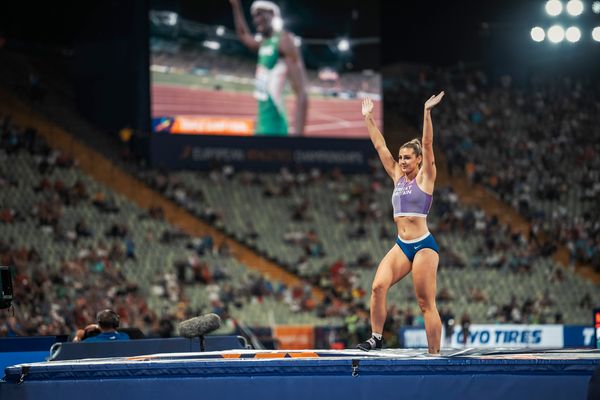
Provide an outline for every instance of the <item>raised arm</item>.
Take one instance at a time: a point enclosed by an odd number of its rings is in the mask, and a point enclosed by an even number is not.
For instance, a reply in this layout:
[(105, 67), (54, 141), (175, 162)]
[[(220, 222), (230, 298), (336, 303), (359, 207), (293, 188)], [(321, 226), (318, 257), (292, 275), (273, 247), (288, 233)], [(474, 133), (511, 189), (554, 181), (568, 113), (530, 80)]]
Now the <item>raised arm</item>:
[(250, 31), (246, 22), (242, 8), (239, 0), (229, 0), (232, 7), (236, 32), (241, 42), (250, 49), (257, 52), (261, 44), (255, 40)]
[(396, 177), (396, 169), (397, 163), (386, 145), (384, 137), (377, 127), (376, 123), (372, 114), (374, 106), (372, 100), (369, 98), (365, 98), (362, 103), (362, 114), (365, 119), (365, 121), (372, 142), (386, 171), (392, 180), (395, 182), (398, 177)]
[(303, 60), (300, 53), (295, 45), (290, 33), (284, 32), (281, 37), (280, 48), (288, 69), (291, 86), (296, 96), (295, 123), (295, 128), (294, 135), (303, 136), (304, 132), (308, 103), (308, 98), (306, 90), (306, 74)]
[(424, 106), (424, 117), (422, 141), (423, 163), (422, 169), (423, 177), (428, 181), (432, 183), (435, 181), (437, 172), (436, 169), (433, 148), (433, 129), (431, 115), (431, 109), (437, 105), (440, 102), (444, 95), (444, 90), (437, 95), (429, 97)]

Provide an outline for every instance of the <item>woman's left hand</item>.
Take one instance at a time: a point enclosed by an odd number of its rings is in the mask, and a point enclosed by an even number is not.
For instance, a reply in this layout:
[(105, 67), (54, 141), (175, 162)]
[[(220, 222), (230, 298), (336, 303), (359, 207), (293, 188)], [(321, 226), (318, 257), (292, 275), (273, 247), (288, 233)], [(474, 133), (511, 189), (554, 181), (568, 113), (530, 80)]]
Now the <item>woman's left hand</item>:
[(425, 103), (425, 110), (430, 110), (434, 107), (440, 102), (444, 95), (444, 91), (442, 91), (437, 95), (431, 96)]

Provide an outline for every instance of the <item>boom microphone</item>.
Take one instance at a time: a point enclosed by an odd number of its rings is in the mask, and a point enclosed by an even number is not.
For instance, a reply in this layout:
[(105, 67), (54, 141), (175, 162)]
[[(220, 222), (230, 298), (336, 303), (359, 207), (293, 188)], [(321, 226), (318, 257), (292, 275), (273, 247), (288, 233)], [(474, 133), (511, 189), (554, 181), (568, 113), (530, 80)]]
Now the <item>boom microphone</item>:
[(178, 325), (180, 336), (187, 338), (201, 337), (220, 328), (221, 324), (221, 319), (217, 314), (211, 313), (183, 321)]

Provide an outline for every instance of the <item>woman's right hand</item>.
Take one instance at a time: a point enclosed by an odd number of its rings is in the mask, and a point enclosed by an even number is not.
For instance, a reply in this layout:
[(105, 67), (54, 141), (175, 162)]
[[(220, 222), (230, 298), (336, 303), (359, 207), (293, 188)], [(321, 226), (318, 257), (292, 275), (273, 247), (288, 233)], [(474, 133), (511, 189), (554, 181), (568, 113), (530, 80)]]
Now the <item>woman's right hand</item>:
[(372, 100), (368, 97), (362, 101), (362, 113), (363, 117), (367, 117), (368, 116), (372, 113), (374, 106)]

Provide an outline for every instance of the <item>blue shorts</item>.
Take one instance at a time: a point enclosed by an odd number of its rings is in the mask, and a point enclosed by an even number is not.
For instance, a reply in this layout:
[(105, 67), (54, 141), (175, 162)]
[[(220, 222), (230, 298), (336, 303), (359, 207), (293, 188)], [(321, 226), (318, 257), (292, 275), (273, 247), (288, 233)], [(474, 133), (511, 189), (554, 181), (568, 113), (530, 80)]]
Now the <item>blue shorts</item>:
[(396, 243), (401, 249), (407, 257), (410, 262), (413, 262), (415, 256), (417, 252), (423, 249), (428, 248), (432, 249), (439, 254), (439, 248), (433, 236), (429, 232), (421, 237), (413, 240), (404, 241), (398, 237), (396, 240)]

